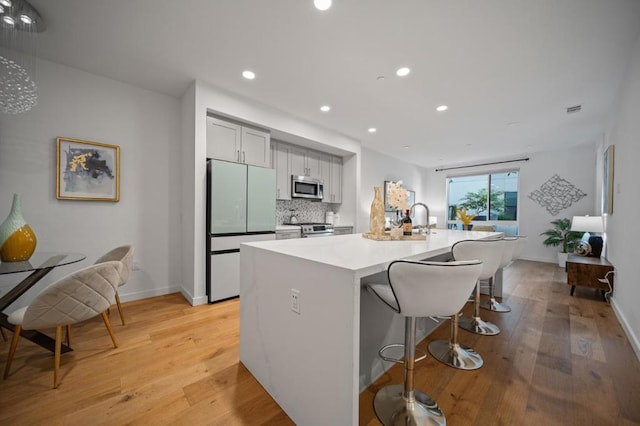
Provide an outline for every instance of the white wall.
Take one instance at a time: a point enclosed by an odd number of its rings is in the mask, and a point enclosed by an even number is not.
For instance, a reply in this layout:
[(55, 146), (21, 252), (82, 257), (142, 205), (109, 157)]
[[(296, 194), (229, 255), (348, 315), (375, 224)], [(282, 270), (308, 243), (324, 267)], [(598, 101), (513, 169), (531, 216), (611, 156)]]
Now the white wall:
[[(121, 244), (130, 243), (136, 247), (135, 261), (140, 263), (141, 270), (133, 272), (129, 282), (120, 292), (123, 301), (178, 291), (181, 280), (179, 272), (180, 259), (179, 216), (181, 163), (178, 143), (180, 127), (179, 100), (47, 61), (39, 60), (37, 64), (38, 105), (28, 112), (16, 115), (0, 114), (0, 222), (9, 214), (13, 192), (22, 194), (23, 214), (34, 230), (38, 239), (37, 250), (78, 252), (86, 254), (87, 259), (81, 263), (55, 269), (14, 306), (21, 306), (47, 283), (76, 269), (91, 264), (103, 253)], [(56, 171), (56, 139), (61, 136), (118, 145), (121, 149), (120, 202), (72, 201), (55, 199)]]
[(638, 173), (637, 168), (640, 162), (640, 92), (640, 38), (636, 43), (633, 55), (613, 113), (606, 139), (605, 145), (615, 144), (614, 182), (615, 188), (613, 214), (607, 217), (607, 230), (608, 258), (616, 268), (615, 285), (612, 302), (617, 315), (626, 331), (637, 354), (640, 359), (640, 313), (638, 307), (640, 300), (640, 287), (638, 277), (638, 253), (635, 247), (640, 239), (640, 228), (635, 224), (640, 210), (640, 200), (637, 181)]
[[(308, 123), (265, 105), (261, 105), (196, 80), (195, 85), (184, 95), (182, 105), (182, 115), (187, 120), (193, 107), (195, 120), (186, 123), (182, 131), (182, 144), (194, 143), (193, 147), (186, 148), (183, 152), (183, 188), (186, 201), (183, 206), (182, 241), (186, 249), (183, 252), (183, 272), (186, 277), (181, 291), (193, 305), (206, 304), (205, 263), (206, 136), (206, 113), (211, 112), (272, 130), (272, 134), (277, 133), (277, 139), (343, 156), (343, 201), (339, 209), (342, 223), (355, 223), (360, 175), (360, 142)], [(192, 134), (196, 137), (189, 141)]]
[[(530, 161), (437, 172), (430, 168), (427, 175), (427, 203), (437, 214), (439, 226), (443, 226), (446, 214), (446, 177), (458, 174), (482, 173), (494, 170), (519, 169), (519, 234), (528, 236), (528, 242), (523, 252), (522, 259), (550, 262), (557, 262), (558, 248), (542, 246), (543, 237), (538, 234), (552, 227), (550, 221), (565, 217), (571, 219), (574, 215), (599, 214), (594, 208), (596, 195), (595, 175), (596, 163), (595, 143), (568, 149), (530, 154)], [(529, 198), (529, 194), (538, 188), (555, 174), (570, 182), (588, 195), (555, 216)]]
[[(362, 147), (362, 156), (361, 195), (358, 212), (358, 225), (355, 232), (369, 232), (369, 219), (371, 204), (374, 197), (374, 186), (384, 187), (384, 181), (394, 181), (402, 180), (405, 188), (416, 192), (415, 198), (416, 202), (425, 202), (426, 192), (424, 183), (426, 174), (426, 169), (410, 164), (404, 162), (373, 150)], [(417, 223), (424, 223), (424, 216), (423, 209), (417, 209)], [(431, 204), (426, 203), (431, 208)], [(388, 217), (392, 214), (388, 212)]]

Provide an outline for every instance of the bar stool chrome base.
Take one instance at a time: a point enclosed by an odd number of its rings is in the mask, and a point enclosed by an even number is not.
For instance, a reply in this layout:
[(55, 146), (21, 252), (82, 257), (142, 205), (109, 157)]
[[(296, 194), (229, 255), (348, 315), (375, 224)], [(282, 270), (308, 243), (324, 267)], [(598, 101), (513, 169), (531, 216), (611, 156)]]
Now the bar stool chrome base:
[(469, 317), (463, 316), (459, 318), (459, 327), (465, 330), (472, 332), (476, 334), (485, 335), (496, 335), (500, 333), (500, 329), (494, 324), (483, 320), (479, 317)]
[(408, 401), (403, 397), (404, 385), (399, 384), (384, 387), (377, 392), (374, 399), (374, 409), (378, 418), (384, 426), (427, 425), (446, 425), (446, 419), (444, 414), (436, 402), (429, 396), (419, 391), (415, 390), (413, 392), (414, 401)]
[(511, 312), (511, 308), (505, 304), (498, 301), (494, 298), (489, 299), (481, 302), (480, 307), (483, 309), (500, 313), (504, 313)]
[(477, 352), (468, 346), (457, 343), (453, 344), (449, 341), (441, 340), (431, 341), (427, 348), (434, 358), (443, 363), (452, 367), (464, 370), (472, 370), (479, 369), (483, 364), (483, 359)]

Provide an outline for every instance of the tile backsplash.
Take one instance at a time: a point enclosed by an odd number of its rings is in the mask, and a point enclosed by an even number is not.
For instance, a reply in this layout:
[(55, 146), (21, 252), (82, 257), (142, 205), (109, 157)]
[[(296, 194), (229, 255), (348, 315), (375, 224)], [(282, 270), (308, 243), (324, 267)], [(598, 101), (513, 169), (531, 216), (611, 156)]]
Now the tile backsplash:
[(332, 204), (327, 203), (296, 199), (297, 200), (276, 200), (276, 220), (278, 225), (289, 221), (293, 209), (295, 212), (299, 222), (325, 222), (325, 215), (327, 211), (333, 211)]

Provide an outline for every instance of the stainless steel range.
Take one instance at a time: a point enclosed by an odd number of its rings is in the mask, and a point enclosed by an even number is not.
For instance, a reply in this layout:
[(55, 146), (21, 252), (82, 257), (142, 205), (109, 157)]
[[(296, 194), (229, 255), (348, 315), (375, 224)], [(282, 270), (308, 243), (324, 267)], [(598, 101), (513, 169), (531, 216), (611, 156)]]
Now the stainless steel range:
[(300, 226), (301, 230), (301, 234), (302, 238), (319, 237), (334, 236), (334, 230), (333, 225), (325, 223), (284, 223), (284, 225), (289, 225)]

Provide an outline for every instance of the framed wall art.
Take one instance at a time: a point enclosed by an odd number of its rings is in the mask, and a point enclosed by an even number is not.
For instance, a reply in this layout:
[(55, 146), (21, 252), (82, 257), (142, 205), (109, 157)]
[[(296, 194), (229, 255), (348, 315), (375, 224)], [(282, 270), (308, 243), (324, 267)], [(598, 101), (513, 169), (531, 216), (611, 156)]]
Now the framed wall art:
[(120, 146), (68, 138), (58, 137), (57, 142), (56, 197), (62, 200), (85, 200), (118, 202), (119, 198)]
[(610, 145), (604, 153), (603, 160), (603, 172), (602, 195), (602, 214), (613, 214), (613, 205), (614, 183), (614, 145)]

